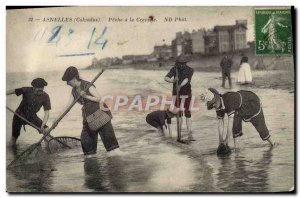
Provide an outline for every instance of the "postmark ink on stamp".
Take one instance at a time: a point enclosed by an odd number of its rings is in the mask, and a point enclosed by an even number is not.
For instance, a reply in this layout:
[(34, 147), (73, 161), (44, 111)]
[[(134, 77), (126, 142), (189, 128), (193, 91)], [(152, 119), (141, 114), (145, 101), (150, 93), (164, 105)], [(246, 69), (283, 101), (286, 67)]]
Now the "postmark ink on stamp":
[(293, 39), (292, 34), (291, 8), (255, 8), (255, 43), (256, 45), (255, 50), (257, 55), (273, 55), (288, 54), (292, 54), (293, 50), (292, 39)]

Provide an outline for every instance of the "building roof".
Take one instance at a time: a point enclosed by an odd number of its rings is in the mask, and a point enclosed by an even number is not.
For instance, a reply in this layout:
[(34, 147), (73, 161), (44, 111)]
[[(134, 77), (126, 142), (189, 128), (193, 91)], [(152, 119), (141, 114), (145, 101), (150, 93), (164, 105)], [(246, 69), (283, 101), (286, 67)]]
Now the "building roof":
[(247, 27), (245, 25), (241, 24), (235, 24), (237, 25), (233, 25), (219, 26), (215, 26), (214, 29), (216, 31), (230, 30), (239, 29), (237, 28), (241, 27), (245, 29), (247, 29)]
[(216, 36), (216, 32), (209, 30), (205, 33), (205, 36)]
[(122, 59), (131, 59), (135, 56), (133, 55), (126, 55), (122, 56)]
[(165, 45), (156, 45), (155, 44), (154, 49), (167, 49), (172, 48), (172, 46), (170, 45), (163, 44)]
[(132, 57), (137, 58), (142, 58), (150, 56), (148, 55), (135, 55)]

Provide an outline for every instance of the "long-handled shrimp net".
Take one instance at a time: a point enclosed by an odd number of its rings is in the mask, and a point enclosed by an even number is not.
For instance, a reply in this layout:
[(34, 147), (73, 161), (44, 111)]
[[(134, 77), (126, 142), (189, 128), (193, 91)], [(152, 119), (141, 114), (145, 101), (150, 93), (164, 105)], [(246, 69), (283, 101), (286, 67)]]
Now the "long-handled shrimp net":
[[(49, 129), (37, 143), (33, 144), (30, 146), (25, 150), (18, 155), (16, 157), (12, 162), (8, 164), (7, 168), (11, 168), (19, 165), (23, 165), (27, 161), (33, 159), (34, 159), (38, 156), (43, 155), (45, 155), (45, 151), (47, 153), (56, 153), (61, 151), (62, 150), (68, 149), (72, 148), (81, 144), (80, 139), (73, 137), (64, 136), (60, 137), (54, 137), (50, 135), (50, 133), (71, 109), (76, 103), (80, 98), (82, 96), (78, 96), (68, 108), (57, 120)], [(103, 68), (97, 75), (89, 84), (84, 90), (85, 93), (93, 84), (105, 70)], [(39, 127), (35, 126), (32, 123), (28, 123), (32, 126), (38, 130), (38, 131), (42, 132), (42, 131)], [(44, 140), (45, 144), (44, 149), (41, 144)], [(14, 111), (15, 115), (17, 114)], [(27, 123), (29, 122), (27, 119)], [(11, 108), (10, 111), (12, 111)], [(20, 114), (19, 117), (21, 116)]]
[[(80, 145), (81, 143), (80, 139), (75, 137), (64, 136), (58, 137), (53, 137), (52, 135), (48, 134), (46, 138), (44, 140), (45, 144), (43, 146), (41, 145), (34, 150), (30, 150), (34, 147), (30, 147), (30, 148), (27, 152), (23, 154), (15, 164), (15, 166), (18, 165), (24, 164), (25, 160), (35, 159), (40, 156), (42, 156), (46, 154), (49, 154), (61, 152), (67, 149), (70, 149)], [(37, 126), (28, 120), (18, 113), (13, 111), (10, 107), (6, 107), (8, 111), (12, 112), (15, 115), (31, 126), (37, 130), (41, 133), (42, 133), (42, 129)]]

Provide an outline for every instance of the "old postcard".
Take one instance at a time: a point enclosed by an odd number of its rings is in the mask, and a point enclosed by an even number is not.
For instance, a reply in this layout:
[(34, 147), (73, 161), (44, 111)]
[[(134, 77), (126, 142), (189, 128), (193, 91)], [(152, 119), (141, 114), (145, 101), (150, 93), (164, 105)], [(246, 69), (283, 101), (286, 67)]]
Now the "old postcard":
[(228, 193), (295, 192), (295, 112), (294, 11), (294, 7), (236, 7), (190, 7), (62, 7), (16, 8), (6, 7), (6, 26), (6, 188), (9, 193), (89, 192), (108, 193)]

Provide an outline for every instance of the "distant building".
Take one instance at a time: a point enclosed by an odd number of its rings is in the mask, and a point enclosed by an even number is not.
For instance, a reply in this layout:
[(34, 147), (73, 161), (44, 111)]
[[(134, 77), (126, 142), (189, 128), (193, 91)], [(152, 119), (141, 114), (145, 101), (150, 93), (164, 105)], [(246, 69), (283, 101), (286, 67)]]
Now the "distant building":
[(213, 30), (216, 34), (217, 48), (219, 53), (244, 49), (247, 48), (246, 34), (247, 26), (247, 20), (236, 20), (236, 24), (234, 25), (220, 26), (215, 26)]
[(111, 65), (118, 65), (122, 64), (122, 59), (121, 59), (117, 57), (113, 57), (115, 58), (112, 58), (111, 63)]
[(172, 50), (172, 46), (168, 45), (163, 45), (159, 46), (158, 45), (154, 46), (154, 49), (152, 55), (151, 53), (151, 58), (156, 58), (158, 60), (168, 60), (172, 58), (173, 57)]
[(192, 47), (192, 43), (191, 34), (189, 32), (185, 31), (184, 33), (180, 32), (178, 32), (176, 33), (176, 37), (173, 41), (172, 39), (172, 56), (175, 57), (179, 56), (181, 54), (192, 54), (193, 52)]
[(189, 55), (193, 53), (192, 47), (192, 43), (191, 34), (189, 32), (185, 31), (183, 34), (182, 50), (182, 54), (189, 54)]
[(174, 40), (173, 39), (171, 44), (172, 48), (172, 56), (175, 57), (179, 56), (182, 52), (182, 43), (183, 41), (182, 32), (178, 32), (177, 31), (176, 36)]
[(98, 64), (102, 66), (110, 66), (112, 61), (112, 58), (108, 57), (104, 58), (98, 60)]
[(133, 63), (134, 55), (125, 55), (123, 56), (122, 57), (122, 63), (125, 64), (132, 64)]
[(157, 59), (153, 52), (148, 56), (147, 61), (148, 62), (157, 62), (158, 61), (158, 57)]
[(192, 53), (197, 54), (205, 54), (205, 40), (204, 42), (205, 30), (203, 29), (199, 29), (196, 31), (197, 30), (193, 30), (190, 37), (191, 37), (192, 45)]
[[(247, 20), (236, 20), (234, 25), (226, 25), (222, 26), (218, 25), (212, 29), (208, 30), (203, 29), (194, 30), (190, 33), (186, 31), (182, 32), (177, 32), (174, 39), (172, 40), (171, 45), (155, 45), (153, 51), (150, 55), (126, 55), (121, 58), (123, 59), (112, 59), (110, 64), (114, 64), (122, 61), (123, 64), (130, 64), (146, 62), (155, 62), (163, 60), (168, 60), (176, 57), (182, 54), (188, 55), (197, 54), (201, 54), (210, 55), (219, 54), (224, 52), (228, 52), (242, 50), (251, 47), (253, 47), (254, 43), (247, 44), (246, 34), (247, 28)], [(96, 60), (93, 60), (93, 66), (95, 62), (96, 64)]]
[(95, 56), (92, 60), (92, 64), (88, 67), (91, 68), (97, 68), (103, 66), (118, 65), (122, 63), (122, 59), (121, 59), (117, 57), (106, 57), (101, 59), (97, 59)]
[(134, 55), (133, 58), (133, 63), (140, 63), (147, 62), (148, 56), (150, 55)]
[(172, 57), (177, 57), (179, 53), (180, 54), (182, 51), (182, 46), (178, 44), (178, 42), (175, 38), (174, 41), (173, 39), (171, 43), (172, 51)]
[(122, 63), (125, 64), (131, 64), (140, 63), (147, 62), (149, 55), (126, 55), (122, 57)]
[(217, 36), (216, 32), (212, 31), (213, 30), (209, 30), (205, 32), (204, 39), (205, 50), (205, 54), (217, 54), (218, 52), (218, 51), (217, 44), (218, 46), (217, 40)]

